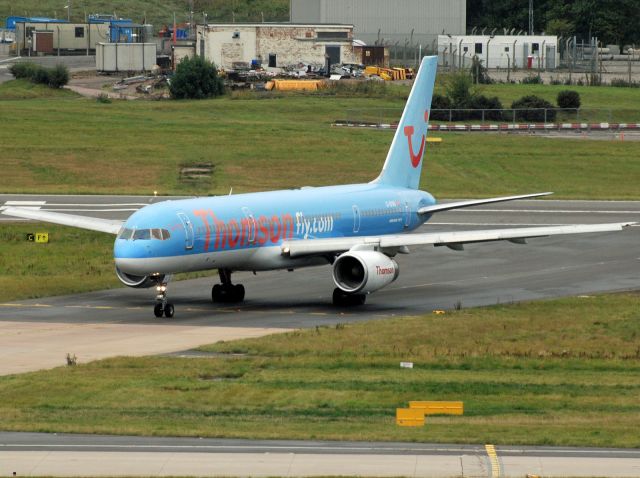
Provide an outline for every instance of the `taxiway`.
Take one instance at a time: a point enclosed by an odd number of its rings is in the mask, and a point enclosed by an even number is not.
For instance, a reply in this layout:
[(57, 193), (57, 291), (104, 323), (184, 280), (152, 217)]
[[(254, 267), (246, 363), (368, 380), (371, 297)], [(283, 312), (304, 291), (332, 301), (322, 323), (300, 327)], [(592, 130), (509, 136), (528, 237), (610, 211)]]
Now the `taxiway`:
[[(640, 227), (631, 227), (623, 232), (533, 239), (527, 246), (502, 242), (468, 245), (462, 253), (439, 247), (414, 248), (412, 254), (397, 256), (400, 269), (399, 279), (388, 287), (369, 296), (365, 306), (353, 309), (337, 309), (330, 305), (333, 286), (329, 267), (308, 268), (292, 272), (236, 273), (233, 281), (245, 284), (247, 292), (246, 301), (239, 305), (220, 305), (210, 303), (210, 290), (217, 277), (171, 282), (168, 294), (177, 309), (173, 319), (156, 319), (152, 312), (154, 291), (122, 288), (69, 296), (16, 301), (0, 304), (0, 375), (63, 365), (66, 353), (76, 354), (80, 362), (117, 355), (144, 355), (184, 350), (205, 343), (322, 325), (430, 313), (434, 310), (487, 305), (534, 299), (640, 289)], [(439, 214), (423, 227), (424, 231), (606, 222), (640, 221), (640, 202), (534, 200), (495, 205)], [(6, 196), (0, 196), (0, 204), (15, 204), (100, 217), (124, 218), (143, 205), (163, 199), (154, 197), (82, 196)]]

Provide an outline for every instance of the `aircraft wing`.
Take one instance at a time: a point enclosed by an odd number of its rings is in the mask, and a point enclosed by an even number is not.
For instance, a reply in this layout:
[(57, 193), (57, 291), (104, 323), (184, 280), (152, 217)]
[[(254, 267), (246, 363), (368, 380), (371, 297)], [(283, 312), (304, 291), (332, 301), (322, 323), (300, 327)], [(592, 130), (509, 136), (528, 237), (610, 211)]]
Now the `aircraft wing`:
[(119, 221), (75, 215), (39, 210), (14, 207), (8, 207), (0, 212), (3, 214), (16, 217), (58, 224), (107, 233), (117, 234), (122, 227), (123, 221)]
[(418, 214), (423, 215), (444, 211), (480, 205), (494, 203), (533, 198), (537, 197), (546, 196), (553, 194), (552, 192), (545, 192), (543, 193), (538, 193), (522, 195), (473, 200), (454, 202), (423, 207), (417, 210)]
[(409, 246), (424, 245), (445, 246), (455, 249), (461, 249), (462, 244), (506, 240), (516, 243), (524, 243), (524, 239), (558, 235), (619, 231), (637, 223), (631, 222), (585, 225), (549, 226), (537, 227), (443, 232), (408, 234), (397, 234), (374, 236), (360, 236), (352, 237), (305, 240), (293, 240), (283, 243), (282, 252), (292, 257), (308, 255), (317, 255), (344, 252), (353, 248), (398, 249)]

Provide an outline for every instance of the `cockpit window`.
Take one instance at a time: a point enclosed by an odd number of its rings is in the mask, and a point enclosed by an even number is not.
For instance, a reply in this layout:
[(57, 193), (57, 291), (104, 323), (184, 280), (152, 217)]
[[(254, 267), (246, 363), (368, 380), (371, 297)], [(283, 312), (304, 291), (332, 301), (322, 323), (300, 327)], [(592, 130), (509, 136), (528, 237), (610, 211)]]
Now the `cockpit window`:
[(149, 229), (136, 229), (133, 234), (133, 240), (149, 240), (151, 235), (151, 230)]
[(119, 239), (128, 240), (148, 240), (152, 239), (157, 240), (167, 240), (171, 237), (170, 232), (166, 229), (155, 228), (153, 229), (137, 229), (123, 228), (120, 233), (118, 237)]
[(119, 236), (117, 237), (120, 239), (128, 240), (131, 239), (133, 232), (133, 230), (128, 228), (123, 228), (121, 231)]

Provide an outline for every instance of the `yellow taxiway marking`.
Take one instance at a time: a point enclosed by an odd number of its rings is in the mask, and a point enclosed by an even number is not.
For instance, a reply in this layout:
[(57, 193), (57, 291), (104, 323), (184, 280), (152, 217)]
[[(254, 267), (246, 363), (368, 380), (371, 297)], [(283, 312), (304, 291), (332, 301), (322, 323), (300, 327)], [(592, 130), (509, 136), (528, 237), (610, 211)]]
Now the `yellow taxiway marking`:
[(492, 474), (491, 475), (492, 478), (497, 478), (501, 476), (501, 470), (500, 465), (496, 451), (494, 445), (488, 444), (484, 446), (491, 463)]

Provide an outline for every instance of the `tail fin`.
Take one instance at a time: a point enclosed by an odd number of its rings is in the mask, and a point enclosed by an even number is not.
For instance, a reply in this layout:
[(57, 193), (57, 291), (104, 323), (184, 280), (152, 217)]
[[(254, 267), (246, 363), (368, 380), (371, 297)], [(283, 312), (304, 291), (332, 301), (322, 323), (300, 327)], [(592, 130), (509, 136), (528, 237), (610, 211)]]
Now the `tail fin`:
[(386, 185), (418, 189), (427, 134), (429, 117), (437, 66), (437, 56), (432, 56), (423, 58), (389, 151), (381, 173), (374, 182)]

